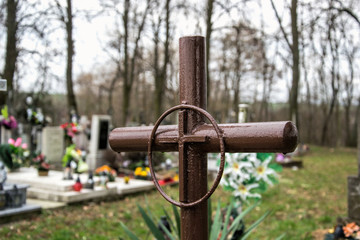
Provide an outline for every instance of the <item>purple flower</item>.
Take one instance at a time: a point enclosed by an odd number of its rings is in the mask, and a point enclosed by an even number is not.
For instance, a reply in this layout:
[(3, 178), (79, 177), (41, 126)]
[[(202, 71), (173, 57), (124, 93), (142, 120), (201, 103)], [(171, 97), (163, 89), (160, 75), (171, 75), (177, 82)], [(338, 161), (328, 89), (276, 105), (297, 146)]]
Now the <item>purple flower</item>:
[(10, 129), (17, 128), (17, 124), (18, 126), (16, 119), (12, 116), (11, 116), (7, 119), (5, 119), (1, 121), (1, 123), (5, 128)]

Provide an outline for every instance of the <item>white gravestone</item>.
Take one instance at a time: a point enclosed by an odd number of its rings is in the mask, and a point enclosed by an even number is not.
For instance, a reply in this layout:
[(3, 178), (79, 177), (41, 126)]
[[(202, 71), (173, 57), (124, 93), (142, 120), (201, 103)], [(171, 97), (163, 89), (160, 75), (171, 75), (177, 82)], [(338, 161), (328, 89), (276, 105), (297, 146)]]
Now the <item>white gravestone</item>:
[(42, 133), (42, 147), (41, 151), (49, 162), (51, 164), (60, 167), (62, 164), (62, 160), (64, 153), (64, 131), (61, 127), (57, 126), (47, 126), (49, 127), (44, 127)]
[(89, 167), (89, 170), (94, 170), (101, 165), (105, 164), (105, 160), (103, 158), (105, 152), (108, 148), (108, 137), (110, 129), (111, 121), (111, 117), (107, 115), (93, 115), (91, 125), (91, 135), (89, 149), (89, 154), (87, 158), (87, 163)]

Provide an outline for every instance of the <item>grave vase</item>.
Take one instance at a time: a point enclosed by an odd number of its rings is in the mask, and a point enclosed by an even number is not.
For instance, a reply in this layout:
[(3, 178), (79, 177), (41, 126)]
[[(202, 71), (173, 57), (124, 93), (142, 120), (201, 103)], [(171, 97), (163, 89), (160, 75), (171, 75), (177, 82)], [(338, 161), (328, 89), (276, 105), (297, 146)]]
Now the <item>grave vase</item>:
[(48, 176), (48, 172), (50, 171), (46, 170), (40, 170), (39, 168), (38, 172), (38, 176)]

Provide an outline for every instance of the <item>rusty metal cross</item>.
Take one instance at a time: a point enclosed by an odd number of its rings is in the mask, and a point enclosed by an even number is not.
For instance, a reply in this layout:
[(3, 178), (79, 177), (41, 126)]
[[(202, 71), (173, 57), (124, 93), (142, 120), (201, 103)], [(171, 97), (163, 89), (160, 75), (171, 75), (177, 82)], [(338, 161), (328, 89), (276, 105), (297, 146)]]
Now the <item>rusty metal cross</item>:
[[(218, 124), (209, 113), (205, 111), (207, 103), (206, 94), (205, 53), (205, 38), (198, 36), (180, 38), (180, 105), (171, 108), (161, 115), (153, 127), (138, 127), (116, 128), (110, 133), (109, 140), (110, 146), (114, 151), (121, 152), (147, 151), (151, 170), (155, 185), (163, 197), (170, 202), (181, 208), (181, 240), (208, 240), (208, 209), (207, 200), (215, 190), (221, 178), (225, 160), (225, 152), (292, 152), (297, 144), (297, 129), (291, 122), (279, 122), (232, 124)], [(152, 151), (179, 151), (179, 202), (172, 199), (163, 192), (157, 181), (152, 165)], [(221, 152), (221, 164), (216, 178), (209, 192), (207, 182), (207, 156), (208, 152)], [(179, 109), (179, 125), (160, 125), (161, 121), (172, 112)], [(211, 123), (207, 125), (206, 118)]]

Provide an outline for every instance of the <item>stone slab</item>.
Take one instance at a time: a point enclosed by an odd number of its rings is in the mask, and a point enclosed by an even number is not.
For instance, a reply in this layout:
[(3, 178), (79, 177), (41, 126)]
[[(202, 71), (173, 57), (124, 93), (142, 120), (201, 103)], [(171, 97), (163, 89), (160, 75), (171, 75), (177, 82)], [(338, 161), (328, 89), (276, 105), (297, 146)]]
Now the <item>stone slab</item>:
[(18, 219), (23, 219), (28, 216), (31, 215), (36, 214), (41, 212), (41, 207), (38, 205), (28, 204), (26, 204), (22, 206), (17, 208), (7, 208), (3, 210), (0, 210), (0, 223), (5, 223)]
[[(63, 192), (72, 191), (72, 187), (75, 183), (75, 179), (73, 180), (63, 180), (63, 172), (59, 171), (54, 171), (50, 170), (48, 176), (38, 176), (36, 169), (32, 168), (21, 168), (19, 172), (8, 173), (7, 178), (7, 182), (28, 184), (32, 187), (57, 192)], [(80, 181), (84, 184), (88, 178), (88, 174), (80, 174)], [(95, 176), (93, 179), (96, 186), (100, 181), (99, 177)], [(78, 177), (75, 173), (74, 178)]]
[(130, 179), (129, 183), (127, 184), (125, 183), (123, 178), (117, 178), (116, 177), (115, 182), (108, 182), (107, 185), (109, 188), (116, 187), (118, 196), (119, 195), (125, 195), (133, 193), (146, 191), (151, 190), (155, 188), (155, 186), (152, 181), (147, 181), (135, 179)]
[(34, 188), (29, 188), (27, 194), (29, 198), (32, 198), (44, 200), (51, 201), (67, 203), (72, 203), (85, 201), (97, 199), (102, 198), (106, 198), (111, 196), (115, 196), (117, 194), (117, 190), (115, 187), (111, 188), (107, 188), (98, 186), (93, 190), (83, 189), (79, 192), (74, 191), (60, 192), (50, 191), (42, 189)]
[[(155, 187), (152, 181), (147, 181), (135, 179), (131, 179), (129, 183), (125, 184), (124, 179), (119, 177), (115, 178), (115, 182), (108, 182), (106, 187), (97, 185), (100, 181), (99, 177), (94, 177), (95, 184), (96, 182), (95, 190), (83, 189), (79, 192), (73, 191), (72, 187), (76, 180), (62, 180), (62, 172), (58, 171), (49, 171), (49, 176), (41, 177), (37, 175), (37, 169), (23, 168), (18, 172), (8, 174), (8, 181), (14, 183), (21, 184), (19, 183), (31, 185), (27, 190), (27, 198), (36, 199), (45, 201), (65, 203), (65, 204), (106, 198), (147, 191), (155, 188)], [(85, 183), (88, 177), (86, 173), (79, 176), (82, 183)]]
[(68, 204), (61, 202), (57, 202), (44, 200), (29, 198), (27, 199), (27, 203), (33, 205), (37, 205), (41, 206), (42, 209), (54, 209), (63, 207), (67, 205)]
[(360, 178), (356, 176), (348, 176), (348, 217), (353, 220), (360, 220)]

